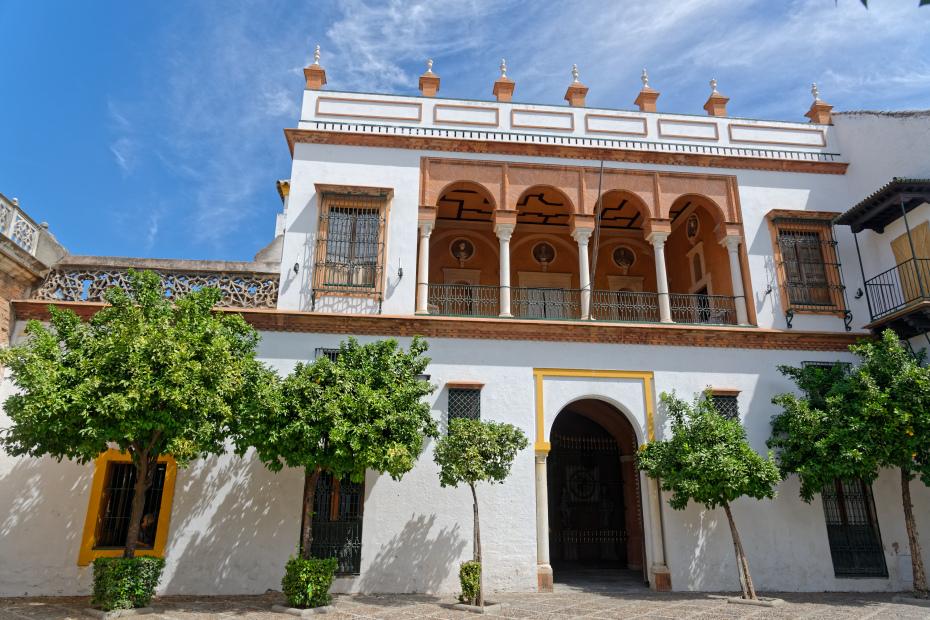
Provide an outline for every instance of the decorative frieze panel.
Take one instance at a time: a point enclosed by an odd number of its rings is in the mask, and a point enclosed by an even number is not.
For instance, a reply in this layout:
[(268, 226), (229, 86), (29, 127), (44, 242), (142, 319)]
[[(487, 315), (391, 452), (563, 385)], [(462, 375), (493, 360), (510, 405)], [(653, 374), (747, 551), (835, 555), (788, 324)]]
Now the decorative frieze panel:
[(20, 209), (16, 200), (8, 202), (0, 196), (0, 231), (17, 245), (27, 252), (34, 255), (38, 239), (39, 229)]
[[(207, 287), (217, 287), (222, 293), (222, 298), (218, 305), (222, 307), (239, 308), (273, 308), (277, 306), (278, 286), (278, 275), (273, 273), (193, 272), (173, 272), (155, 271), (161, 276), (166, 296), (173, 298)], [(87, 268), (65, 268), (52, 270), (32, 297), (37, 300), (100, 302), (104, 301), (104, 293), (111, 287), (129, 288), (128, 270), (117, 268), (91, 269)]]

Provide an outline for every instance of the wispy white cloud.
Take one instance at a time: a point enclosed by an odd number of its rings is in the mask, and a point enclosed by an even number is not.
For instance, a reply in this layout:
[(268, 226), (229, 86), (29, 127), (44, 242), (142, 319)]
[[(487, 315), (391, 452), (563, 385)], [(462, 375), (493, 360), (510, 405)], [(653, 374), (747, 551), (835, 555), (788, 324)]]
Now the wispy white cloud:
[(112, 102), (108, 110), (112, 130), (111, 153), (124, 174), (137, 174), (143, 165), (157, 165), (174, 184), (173, 202), (150, 214), (148, 203), (162, 204), (158, 188), (149, 187), (137, 197), (141, 243), (157, 246), (160, 239), (175, 234), (198, 246), (191, 254), (241, 257), (258, 249), (273, 233), (273, 213), (279, 208), (272, 181), (288, 174), (290, 162), (280, 130), (297, 122), (302, 91), (302, 67), (311, 61), (313, 43), (320, 43), (330, 89), (412, 93), (428, 56), (435, 59), (443, 94), (466, 98), (488, 98), (502, 56), (517, 83), (516, 100), (560, 103), (575, 62), (590, 89), (588, 105), (631, 108), (642, 66), (648, 67), (663, 111), (701, 113), (711, 76), (718, 78), (734, 115), (799, 119), (810, 103), (809, 82), (818, 81), (823, 96), (839, 109), (914, 107), (930, 93), (930, 8), (918, 9), (915, 2), (875, 3), (866, 11), (857, 0), (797, 0), (775, 3), (764, 0), (655, 0), (637, 3), (608, 3), (598, 0), (565, 3), (477, 0), (349, 0), (308, 4), (302, 10), (289, 3), (240, 0), (217, 7), (191, 9), (163, 28), (160, 55), (162, 65), (152, 90)]

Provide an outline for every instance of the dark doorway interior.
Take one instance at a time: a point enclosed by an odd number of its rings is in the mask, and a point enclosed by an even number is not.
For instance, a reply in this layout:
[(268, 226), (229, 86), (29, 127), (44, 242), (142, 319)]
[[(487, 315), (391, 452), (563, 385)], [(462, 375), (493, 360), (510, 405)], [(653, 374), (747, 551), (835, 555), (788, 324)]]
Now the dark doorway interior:
[(554, 423), (550, 437), (552, 446), (547, 460), (550, 534), (550, 558), (556, 582), (576, 581), (580, 576), (616, 574), (628, 580), (635, 574), (640, 583), (643, 565), (643, 539), (638, 477), (632, 464), (637, 444), (632, 428), (622, 413), (602, 401), (586, 400), (574, 403), (561, 412)]

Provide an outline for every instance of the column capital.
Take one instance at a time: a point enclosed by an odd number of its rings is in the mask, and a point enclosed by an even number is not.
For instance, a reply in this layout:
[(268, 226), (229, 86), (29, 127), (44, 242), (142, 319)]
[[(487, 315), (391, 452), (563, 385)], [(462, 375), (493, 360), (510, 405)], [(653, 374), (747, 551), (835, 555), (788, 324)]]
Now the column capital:
[(438, 210), (436, 206), (425, 205), (421, 205), (418, 209), (418, 221), (421, 222), (428, 221), (434, 223), (437, 217), (437, 212)]
[(656, 231), (648, 234), (646, 238), (647, 241), (656, 248), (660, 248), (664, 247), (666, 241), (669, 235), (669, 232), (660, 231)]
[(429, 237), (434, 229), (434, 222), (430, 221), (421, 220), (419, 223), (419, 227), (420, 235), (424, 237)]
[(721, 245), (727, 248), (728, 251), (734, 252), (738, 250), (739, 246), (743, 240), (741, 235), (727, 234), (721, 241)]
[(581, 228), (577, 227), (572, 230), (571, 235), (578, 245), (583, 245), (587, 244), (594, 231), (593, 232), (593, 228)]
[(503, 222), (494, 223), (494, 232), (499, 239), (509, 241), (513, 233), (515, 227), (515, 223)]

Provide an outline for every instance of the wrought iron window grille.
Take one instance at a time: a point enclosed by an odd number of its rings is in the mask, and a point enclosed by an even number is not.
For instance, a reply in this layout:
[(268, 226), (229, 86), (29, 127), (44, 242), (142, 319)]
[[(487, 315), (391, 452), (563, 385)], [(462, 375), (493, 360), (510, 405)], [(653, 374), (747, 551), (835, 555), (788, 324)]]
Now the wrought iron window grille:
[[(101, 516), (95, 536), (95, 549), (116, 549), (125, 547), (127, 535), (130, 523), (131, 507), (136, 479), (136, 469), (132, 463), (109, 463), (107, 467), (107, 475), (101, 500), (102, 505)], [(146, 493), (143, 515), (139, 535), (139, 547), (144, 549), (153, 547), (158, 523), (166, 470), (164, 462), (157, 465), (152, 484)]]
[(712, 394), (711, 397), (714, 407), (721, 416), (729, 420), (739, 420), (738, 396), (729, 394)]
[(841, 265), (831, 221), (827, 219), (776, 217), (772, 219), (778, 248), (778, 261), (777, 266), (781, 283), (787, 328), (791, 328), (796, 313), (841, 313), (846, 331), (851, 331), (852, 316), (846, 302), (846, 288), (843, 281)]
[(860, 479), (846, 480), (839, 480), (827, 485), (822, 490), (822, 499), (832, 560), (836, 577), (888, 577), (871, 487)]
[(323, 357), (327, 357), (331, 362), (335, 362), (340, 352), (340, 348), (328, 348), (320, 347), (315, 349), (315, 353), (314, 357), (315, 359)]
[(472, 419), (476, 420), (480, 419), (480, 400), (481, 388), (448, 388), (448, 405), (447, 412), (449, 421), (458, 418)]
[(347, 575), (356, 575), (360, 573), (364, 492), (364, 484), (352, 482), (349, 475), (337, 480), (329, 472), (322, 472), (319, 478), (314, 499), (314, 513), (312, 529), (311, 556), (318, 558), (336, 558), (338, 563), (336, 574)]
[(384, 230), (387, 199), (383, 196), (326, 192), (322, 194), (315, 254), (312, 303), (315, 308), (317, 292), (323, 291), (377, 296), (380, 304), (384, 261)]

